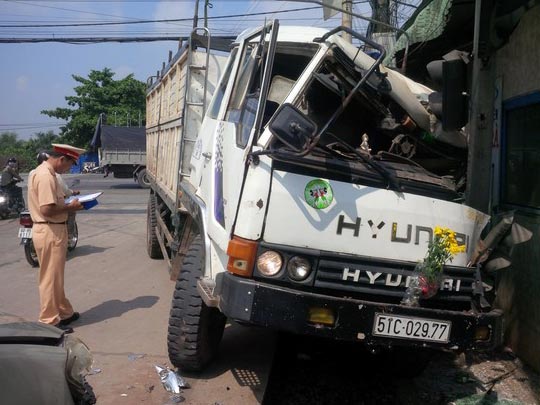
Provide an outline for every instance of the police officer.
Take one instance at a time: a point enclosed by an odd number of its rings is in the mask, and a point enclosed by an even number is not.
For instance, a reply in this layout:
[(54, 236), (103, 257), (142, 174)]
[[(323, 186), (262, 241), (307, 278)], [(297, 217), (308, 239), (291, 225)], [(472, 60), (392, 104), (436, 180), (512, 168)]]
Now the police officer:
[(77, 163), (79, 156), (85, 150), (64, 144), (53, 144), (53, 150), (49, 153), (49, 158), (41, 163), (29, 176), (28, 183), (28, 204), (33, 223), (33, 241), (40, 266), (39, 282), (40, 310), (39, 321), (56, 326), (68, 333), (74, 332), (68, 325), (79, 318), (80, 314), (75, 312), (64, 291), (64, 272), (68, 237), (66, 224), (68, 218), (68, 214), (84, 208), (78, 200), (74, 200), (66, 205), (64, 201), (64, 192), (57, 179), (56, 174), (68, 172), (72, 165)]

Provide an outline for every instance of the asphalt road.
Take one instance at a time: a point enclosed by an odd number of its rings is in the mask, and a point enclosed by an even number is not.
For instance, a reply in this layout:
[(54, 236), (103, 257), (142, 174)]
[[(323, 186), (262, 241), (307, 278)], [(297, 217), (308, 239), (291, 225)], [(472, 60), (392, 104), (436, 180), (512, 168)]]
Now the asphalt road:
[[(171, 366), (167, 355), (166, 338), (169, 310), (174, 284), (170, 279), (165, 263), (160, 260), (151, 260), (146, 253), (146, 207), (149, 191), (141, 189), (130, 179), (103, 178), (101, 174), (65, 175), (68, 185), (75, 179), (81, 180), (78, 186), (82, 193), (104, 191), (97, 206), (87, 211), (78, 211), (79, 242), (75, 250), (69, 254), (66, 266), (65, 287), (67, 296), (82, 318), (72, 325), (76, 333), (90, 348), (94, 356), (94, 373), (88, 379), (98, 397), (98, 404), (160, 404), (175, 403), (175, 399), (163, 389), (154, 365)], [(228, 323), (224, 336), (218, 361), (204, 373), (196, 376), (184, 375), (192, 386), (181, 394), (187, 404), (255, 404), (261, 402), (272, 358), (273, 348), (273, 334)], [(31, 268), (25, 259), (23, 249), (17, 238), (18, 218), (0, 221), (0, 310), (36, 321), (39, 311), (37, 283), (38, 270)]]

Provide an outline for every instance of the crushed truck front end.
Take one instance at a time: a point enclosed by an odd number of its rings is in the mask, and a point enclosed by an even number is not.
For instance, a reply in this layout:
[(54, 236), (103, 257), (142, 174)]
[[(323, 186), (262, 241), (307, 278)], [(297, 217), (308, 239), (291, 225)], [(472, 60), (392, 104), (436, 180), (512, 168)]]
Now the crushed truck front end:
[[(474, 249), (490, 217), (462, 204), (466, 169), (466, 137), (462, 131), (444, 132), (426, 102), (431, 90), (381, 66), (371, 69), (377, 62), (335, 35), (319, 40), (320, 48), (299, 78), (289, 87), (280, 107), (254, 144), (237, 208), (226, 258), (221, 257), (223, 271), (214, 272), (216, 304), (225, 315), (246, 323), (299, 333), (361, 342), (371, 346), (407, 346), (461, 350), (494, 348), (502, 343), (502, 314), (491, 306), (494, 296), (493, 286), (476, 267), (470, 265)], [(448, 228), (456, 233), (456, 241), (466, 249), (447, 264), (437, 294), (413, 307), (401, 303), (413, 277), (416, 264), (424, 258), (437, 226)], [(303, 143), (290, 142), (295, 131), (310, 121), (316, 129), (315, 135)], [(279, 123), (282, 105), (290, 105), (294, 111)], [(373, 70), (358, 90), (353, 87)]]
[[(385, 53), (377, 44), (369, 43), (382, 52), (375, 60), (333, 32), (302, 27), (280, 28), (276, 20), (259, 29), (243, 33), (232, 46), (227, 62), (222, 67), (202, 122), (190, 126), (191, 118), (202, 117), (194, 100), (186, 104), (185, 115), (159, 125), (158, 114), (148, 114), (148, 170), (152, 187), (148, 209), (147, 247), (151, 258), (165, 257), (176, 283), (169, 320), (168, 345), (170, 362), (187, 370), (202, 370), (216, 355), (227, 317), (249, 324), (299, 333), (360, 342), (372, 347), (447, 348), (457, 350), (494, 348), (501, 342), (502, 315), (491, 307), (495, 297), (494, 278), (474, 265), (474, 249), (489, 217), (462, 204), (467, 172), (467, 138), (462, 131), (445, 131), (428, 103), (432, 90), (380, 65)], [(415, 265), (424, 258), (438, 226), (451, 229), (462, 252), (444, 267), (437, 293), (414, 306), (401, 303), (416, 274)], [(148, 111), (157, 106), (162, 83), (149, 93)], [(191, 70), (186, 56), (184, 70)]]

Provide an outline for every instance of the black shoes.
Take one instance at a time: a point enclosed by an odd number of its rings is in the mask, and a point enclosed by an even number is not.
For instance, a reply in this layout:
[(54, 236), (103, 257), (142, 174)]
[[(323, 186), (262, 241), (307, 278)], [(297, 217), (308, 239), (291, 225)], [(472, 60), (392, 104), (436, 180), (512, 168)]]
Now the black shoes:
[(70, 327), (60, 322), (59, 324), (54, 325), (55, 327), (62, 330), (65, 334), (69, 334), (74, 332), (73, 328)]
[(61, 325), (65, 326), (79, 319), (80, 317), (80, 313), (78, 312), (74, 312), (71, 317), (64, 319), (59, 322), (59, 325)]

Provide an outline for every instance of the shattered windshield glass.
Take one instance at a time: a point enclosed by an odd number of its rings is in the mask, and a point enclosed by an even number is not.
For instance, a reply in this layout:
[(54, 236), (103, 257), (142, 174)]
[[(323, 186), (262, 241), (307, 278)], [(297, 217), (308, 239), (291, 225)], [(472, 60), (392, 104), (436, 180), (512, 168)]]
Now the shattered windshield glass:
[[(408, 112), (412, 97), (416, 109), (421, 108), (424, 115), (435, 122), (436, 118), (426, 110), (427, 103), (421, 104), (417, 97), (403, 83), (410, 85), (410, 81), (402, 76), (389, 78), (387, 72), (375, 71), (354, 95), (342, 113), (326, 128), (327, 124), (360, 80), (367, 69), (363, 69), (353, 62), (339, 46), (332, 46), (295, 102), (295, 106), (321, 129), (316, 145), (309, 153), (296, 158), (296, 163), (305, 166), (323, 166), (328, 170), (359, 177), (368, 177), (378, 186), (402, 191), (406, 188), (426, 186), (446, 190), (452, 195), (449, 199), (456, 199), (464, 187), (464, 178), (466, 171), (466, 148), (443, 142), (435, 135), (436, 125), (426, 128), (416, 123)], [(279, 150), (285, 151), (286, 147), (275, 140), (271, 146), (277, 153), (274, 158), (280, 159)]]

